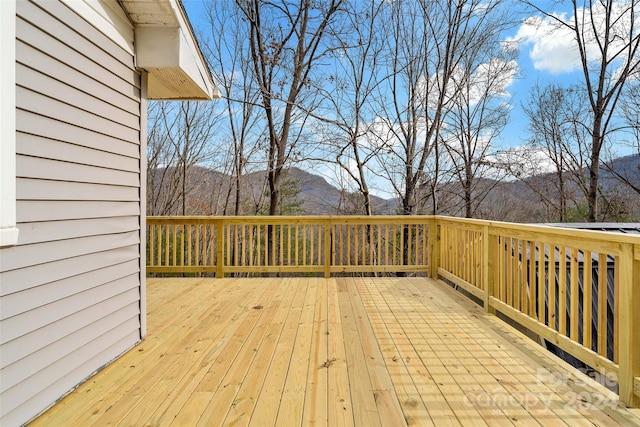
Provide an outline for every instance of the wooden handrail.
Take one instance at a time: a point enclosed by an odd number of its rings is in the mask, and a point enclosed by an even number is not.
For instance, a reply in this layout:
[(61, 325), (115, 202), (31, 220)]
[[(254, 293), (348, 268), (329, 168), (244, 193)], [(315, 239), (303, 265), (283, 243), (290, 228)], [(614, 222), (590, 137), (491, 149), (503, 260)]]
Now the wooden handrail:
[(305, 217), (254, 216), (250, 217), (147, 217), (148, 253), (147, 273), (216, 273), (217, 278), (229, 273), (267, 273), (278, 272), (301, 273), (323, 273), (326, 278), (333, 273), (356, 272), (429, 272), (428, 247), (429, 220), (424, 217), (381, 216)]
[(640, 254), (640, 237), (622, 234), (437, 216), (330, 216), (278, 217), (255, 216), (251, 217), (148, 217), (147, 273), (215, 273), (218, 278), (230, 273), (317, 273), (328, 277), (332, 274), (354, 272), (428, 273), (431, 277), (444, 279), (478, 298), (488, 313), (499, 312), (618, 382), (621, 401), (630, 406), (640, 406)]

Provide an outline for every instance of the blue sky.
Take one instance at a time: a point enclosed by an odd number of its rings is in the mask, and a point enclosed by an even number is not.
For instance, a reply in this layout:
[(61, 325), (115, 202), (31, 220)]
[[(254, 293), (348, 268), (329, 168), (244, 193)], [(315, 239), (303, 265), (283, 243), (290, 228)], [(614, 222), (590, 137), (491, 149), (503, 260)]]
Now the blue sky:
[[(512, 103), (513, 110), (509, 122), (502, 135), (502, 143), (505, 148), (522, 145), (526, 142), (528, 119), (524, 113), (521, 105), (527, 101), (531, 88), (537, 83), (541, 85), (552, 83), (566, 86), (581, 80), (582, 72), (579, 67), (577, 52), (573, 37), (565, 31), (560, 32), (551, 28), (551, 21), (547, 19), (542, 21), (538, 29), (524, 22), (537, 14), (523, 12), (521, 24), (511, 30), (509, 34), (504, 34), (510, 39), (519, 41), (520, 53), (518, 60), (519, 74), (508, 89), (513, 98)], [(559, 15), (567, 14), (572, 15), (570, 5), (561, 8), (557, 2), (541, 1), (537, 5)]]

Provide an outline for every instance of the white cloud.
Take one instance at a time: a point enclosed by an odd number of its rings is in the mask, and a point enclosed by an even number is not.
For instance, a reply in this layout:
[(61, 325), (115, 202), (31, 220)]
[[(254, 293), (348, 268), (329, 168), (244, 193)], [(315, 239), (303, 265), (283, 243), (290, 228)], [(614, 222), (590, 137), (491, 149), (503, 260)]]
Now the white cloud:
[(511, 174), (516, 178), (523, 178), (535, 175), (553, 172), (555, 169), (554, 165), (547, 152), (540, 148), (533, 148), (529, 146), (519, 146), (488, 156), (488, 160), (497, 164), (503, 165), (509, 169)]
[(491, 97), (495, 96), (506, 97), (510, 96), (507, 89), (511, 86), (518, 71), (518, 66), (516, 61), (507, 61), (497, 58), (491, 58), (488, 63), (480, 64), (471, 77), (471, 96), (469, 101), (471, 105), (478, 103), (485, 97)]
[[(581, 67), (581, 61), (574, 32), (566, 26), (557, 21), (559, 20), (573, 26), (576, 18), (563, 13), (554, 13), (553, 17), (547, 16), (533, 16), (524, 20), (516, 35), (506, 40), (507, 45), (514, 44), (529, 46), (529, 56), (536, 70), (549, 72), (553, 74), (569, 73)], [(604, 6), (599, 2), (595, 2), (593, 10), (578, 8), (577, 14), (580, 27), (585, 29), (583, 36), (588, 61), (598, 62), (601, 60), (601, 56), (593, 27), (597, 27), (599, 33), (603, 33), (605, 18)], [(632, 9), (627, 2), (615, 2), (613, 14), (615, 24), (611, 30), (613, 34), (620, 35), (612, 38), (618, 41), (612, 44), (609, 50), (611, 55), (620, 48), (628, 37)], [(588, 22), (581, 24), (582, 17), (590, 20), (593, 15), (595, 26)], [(598, 35), (602, 39), (602, 34)]]
[[(344, 189), (349, 192), (354, 193), (358, 193), (358, 188), (356, 184), (347, 172), (341, 167), (335, 163), (319, 162), (306, 162), (307, 171), (322, 177), (331, 185), (339, 189)], [(378, 174), (371, 172), (370, 166), (365, 166), (365, 176), (370, 194), (385, 199), (394, 198), (396, 194), (388, 180)], [(343, 159), (349, 169), (353, 173), (357, 175), (357, 162), (353, 159)], [(372, 166), (379, 169), (380, 164)], [(374, 164), (377, 159), (373, 159)]]
[(550, 17), (543, 18), (535, 16), (525, 20), (514, 37), (507, 40), (507, 42), (514, 42), (526, 45), (530, 45), (529, 56), (536, 70), (545, 71), (555, 74), (568, 73), (580, 67), (580, 56), (576, 44), (574, 35), (568, 28), (561, 26)]

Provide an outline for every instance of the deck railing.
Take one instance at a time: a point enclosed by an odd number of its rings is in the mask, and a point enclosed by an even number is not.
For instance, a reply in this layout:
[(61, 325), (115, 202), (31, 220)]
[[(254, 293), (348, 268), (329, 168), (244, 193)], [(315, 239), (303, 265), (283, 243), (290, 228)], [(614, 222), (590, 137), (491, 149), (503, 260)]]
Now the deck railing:
[(432, 216), (387, 216), (381, 217), (148, 217), (148, 272), (163, 273), (211, 272), (221, 277), (228, 273), (286, 272), (331, 274), (348, 272), (429, 273), (431, 277), (444, 279), (478, 298), (488, 312), (502, 314), (618, 383), (621, 402), (640, 407), (640, 238), (619, 234)]
[(620, 399), (624, 402), (637, 407), (640, 403), (640, 274), (640, 238), (620, 234), (528, 225), (458, 219), (438, 217), (440, 241), (440, 262), (437, 269), (437, 274), (481, 299), (486, 310), (492, 313), (499, 312), (618, 383)]
[(148, 253), (147, 272), (163, 273), (210, 272), (220, 277), (228, 273), (261, 273), (276, 272), (299, 273), (323, 273), (327, 278), (332, 273), (355, 272), (429, 272), (428, 237), (429, 224), (433, 219), (422, 217), (383, 216), (377, 217), (260, 217), (148, 217)]

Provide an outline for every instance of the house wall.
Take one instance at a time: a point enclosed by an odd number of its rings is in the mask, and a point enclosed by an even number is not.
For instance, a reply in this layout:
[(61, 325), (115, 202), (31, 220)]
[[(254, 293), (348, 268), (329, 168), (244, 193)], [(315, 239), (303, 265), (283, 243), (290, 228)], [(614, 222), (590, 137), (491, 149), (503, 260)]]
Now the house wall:
[(144, 218), (144, 197), (140, 197), (144, 179), (143, 157), (145, 130), (145, 80), (134, 66), (133, 29), (115, 1), (108, 8), (101, 2), (57, 1), (18, 1), (16, 28), (16, 211), (19, 240), (16, 246), (0, 249), (0, 425), (21, 425), (37, 415), (95, 372), (138, 342), (145, 331), (141, 326), (141, 309), (144, 278), (141, 269), (141, 212)]

